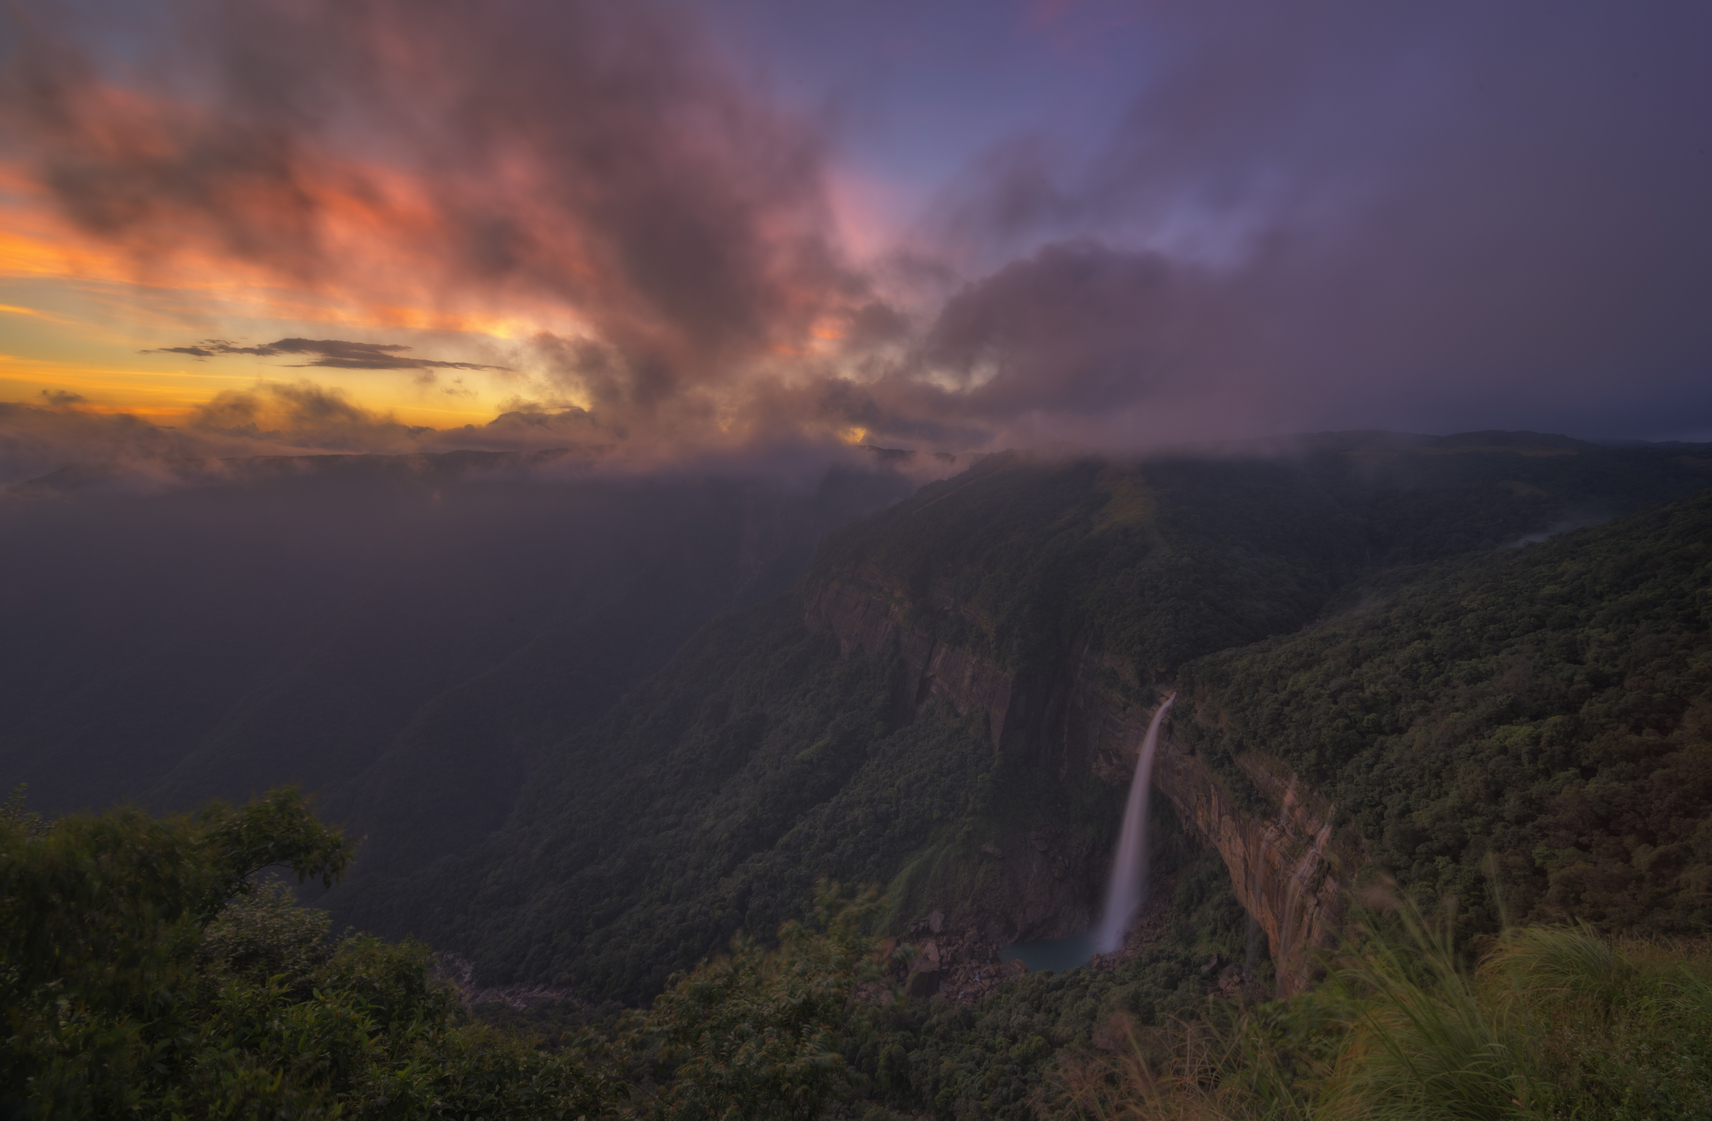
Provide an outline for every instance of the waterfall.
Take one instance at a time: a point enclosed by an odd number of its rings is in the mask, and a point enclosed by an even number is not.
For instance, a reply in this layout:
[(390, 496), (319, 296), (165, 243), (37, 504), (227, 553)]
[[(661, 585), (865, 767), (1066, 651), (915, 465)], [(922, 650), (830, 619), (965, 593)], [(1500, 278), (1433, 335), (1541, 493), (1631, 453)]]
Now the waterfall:
[(1154, 715), (1144, 738), (1128, 796), (1103, 914), (1096, 936), (1096, 953), (1111, 953), (1120, 949), (1129, 925), (1146, 896), (1148, 867), (1147, 850), (1147, 830), (1150, 782), (1160, 726), (1175, 697), (1173, 692), (1161, 705)]

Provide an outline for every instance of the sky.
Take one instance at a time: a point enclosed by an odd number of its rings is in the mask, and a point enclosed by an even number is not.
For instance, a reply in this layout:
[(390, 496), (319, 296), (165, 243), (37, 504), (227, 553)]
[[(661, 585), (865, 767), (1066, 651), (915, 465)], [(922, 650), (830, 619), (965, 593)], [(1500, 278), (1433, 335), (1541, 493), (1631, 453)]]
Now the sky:
[(637, 465), (834, 452), (863, 443), (960, 453), (1029, 446), (1109, 451), (1353, 428), (1432, 432), (1525, 428), (1601, 439), (1712, 440), (1712, 8), (1700, 3), (1250, 3), (1215, 0), (989, 0), (842, 5), (764, 0), (126, 0), (122, 3), (16, 0), (0, 13), (0, 482), (74, 462), (119, 458), (597, 445)]

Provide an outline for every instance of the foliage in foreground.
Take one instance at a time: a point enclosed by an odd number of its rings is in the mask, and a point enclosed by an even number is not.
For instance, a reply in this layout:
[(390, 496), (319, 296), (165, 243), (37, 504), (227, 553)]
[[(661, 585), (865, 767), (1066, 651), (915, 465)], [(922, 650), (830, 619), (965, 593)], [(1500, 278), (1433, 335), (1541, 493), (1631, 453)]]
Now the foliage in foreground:
[(1524, 927), (1507, 930), (1475, 971), (1464, 970), (1448, 939), (1408, 916), (1388, 934), (1367, 937), (1340, 962), (1325, 987), (1287, 1002), (1153, 1028), (1127, 1026), (1126, 1043), (1111, 1054), (1087, 1050), (1062, 1062), (1059, 1088), (1078, 1115), (1116, 1121), (1215, 1121), (1518, 1119), (1594, 1117), (1616, 1120), (1712, 1116), (1712, 946), (1606, 941), (1587, 927)]
[(741, 942), (729, 956), (675, 979), (650, 1012), (631, 1015), (615, 1039), (583, 1034), (545, 1050), (530, 1038), (470, 1022), (455, 991), (434, 979), (427, 947), (360, 936), (332, 940), (326, 913), (299, 907), (282, 884), (258, 889), (255, 873), (277, 864), (303, 878), (338, 876), (351, 857), (348, 841), (314, 821), (299, 793), (278, 790), (238, 810), (216, 804), (195, 817), (155, 819), (133, 810), (61, 818), (50, 827), (10, 804), (0, 821), (0, 1115), (27, 1117), (391, 1118), (814, 1117), (845, 1077), (835, 1035), (875, 946), (857, 930), (875, 901), (842, 902), (834, 886), (820, 893), (819, 932), (789, 924), (776, 951)]
[(770, 952), (748, 938), (734, 941), (731, 953), (676, 979), (648, 1013), (634, 1016), (619, 1043), (649, 1047), (670, 1076), (647, 1096), (644, 1115), (696, 1121), (706, 1118), (775, 1118), (804, 1121), (820, 1116), (830, 1096), (845, 1084), (847, 1070), (838, 1048), (840, 1030), (858, 1018), (853, 1007), (854, 983), (874, 966), (876, 943), (859, 931), (863, 921), (879, 903), (873, 892), (849, 902), (840, 899), (836, 885), (823, 885), (816, 903), (816, 931), (793, 922), (781, 928), (779, 948)]
[[(1240, 962), (1247, 951), (1247, 918), (1231, 892), (1228, 873), (1215, 850), (1179, 855), (1168, 902), (1154, 925), (1154, 940), (1145, 950), (1114, 968), (1032, 972), (999, 987), (977, 1004), (957, 1004), (938, 996), (925, 1001), (896, 1001), (870, 1008), (862, 1021), (845, 1029), (843, 1047), (854, 1076), (847, 1098), (907, 1115), (930, 1115), (952, 1121), (1023, 1121), (1054, 1109), (1050, 1088), (1058, 1054), (1086, 1049), (1114, 1014), (1150, 1024), (1199, 1013), (1217, 979), (1204, 967), (1213, 955)], [(1169, 845), (1184, 838), (1177, 832), (1161, 838)], [(1255, 961), (1263, 977), (1271, 963)]]
[[(349, 858), (349, 844), (310, 817), (300, 795), (282, 790), (248, 805), (159, 820), (128, 810), (43, 823), (9, 804), (0, 815), (0, 1113), (19, 1117), (476, 1118), (810, 1119), (824, 1115), (891, 1117), (895, 1108), (947, 1118), (1072, 1113), (1103, 1118), (1638, 1118), (1712, 1115), (1712, 947), (1608, 942), (1586, 927), (1509, 929), (1476, 970), (1465, 970), (1448, 937), (1407, 914), (1349, 949), (1320, 991), (1250, 1009), (1212, 996), (1194, 965), (1201, 941), (1145, 956), (1116, 971), (1032, 975), (973, 1006), (858, 1002), (855, 990), (877, 965), (875, 941), (860, 933), (881, 903), (822, 887), (812, 924), (786, 924), (774, 949), (740, 939), (727, 956), (675, 977), (649, 1010), (627, 1013), (604, 1035), (582, 1030), (552, 1043), (471, 1021), (455, 991), (434, 979), (427, 947), (360, 936), (332, 939), (325, 913), (300, 907), (282, 884), (257, 884), (256, 872), (277, 864), (301, 876), (335, 877)], [(1229, 951), (1238, 932), (1226, 897), (1208, 889), (1211, 866), (1185, 878), (1165, 925), (1187, 936), (1211, 928)]]

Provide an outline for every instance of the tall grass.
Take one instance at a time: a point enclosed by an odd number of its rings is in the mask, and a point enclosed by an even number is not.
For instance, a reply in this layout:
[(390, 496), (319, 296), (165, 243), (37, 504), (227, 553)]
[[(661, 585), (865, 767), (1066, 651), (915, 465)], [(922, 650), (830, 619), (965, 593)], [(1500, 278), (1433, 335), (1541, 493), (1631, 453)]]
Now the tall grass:
[(1110, 1121), (1272, 1121), (1562, 1119), (1712, 1118), (1712, 944), (1609, 940), (1584, 927), (1530, 927), (1507, 930), (1476, 969), (1467, 969), (1440, 928), (1411, 911), (1351, 942), (1320, 989), (1289, 1001), (1244, 1007), (1211, 1000), (1203, 1017), (1158, 1028), (1108, 1028), (1103, 1037), (1123, 1044), (1067, 1059), (1060, 1069), (1058, 1103), (1064, 1113)]

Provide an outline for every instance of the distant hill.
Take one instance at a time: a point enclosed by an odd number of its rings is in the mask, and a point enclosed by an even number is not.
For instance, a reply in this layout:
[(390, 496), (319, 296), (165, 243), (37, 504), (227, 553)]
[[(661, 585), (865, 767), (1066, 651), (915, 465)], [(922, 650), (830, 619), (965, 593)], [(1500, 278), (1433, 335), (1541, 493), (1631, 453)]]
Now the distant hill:
[[(48, 812), (131, 799), (170, 809), (295, 781), (320, 793), (323, 812), (367, 837), (352, 877), (324, 901), (345, 921), (393, 935), (415, 933), (474, 958), (486, 982), (553, 979), (592, 996), (645, 1001), (671, 972), (719, 949), (736, 928), (764, 934), (804, 909), (818, 875), (886, 884), (894, 933), (937, 911), (969, 946), (1075, 932), (1095, 914), (1139, 726), (1165, 689), (1185, 691), (1171, 723), (1173, 757), (1237, 814), (1278, 817), (1252, 761), (1269, 758), (1322, 799), (1345, 852), (1419, 890), (1479, 894), (1489, 851), (1514, 908), (1663, 930), (1700, 922), (1697, 723), (1702, 612), (1695, 504), (1661, 507), (1712, 485), (1707, 448), (1611, 448), (1535, 433), (1336, 434), (1122, 461), (994, 456), (916, 491), (893, 474), (840, 473), (806, 496), (716, 480), (618, 481), (587, 471), (588, 453), (184, 461), (150, 478), (109, 470), (65, 471), (12, 490), (0, 507), (0, 778)], [(1185, 809), (1165, 844), (1183, 860), (1207, 826)], [(1619, 812), (1608, 799), (1662, 781), (1643, 808)], [(1468, 930), (1490, 929), (1496, 904), (1469, 904)], [(1231, 885), (1243, 905), (1260, 908), (1263, 884)]]
[[(1712, 482), (1712, 458), (1680, 449), (1610, 448), (1533, 433), (1481, 433), (1442, 438), (1354, 432), (1309, 437), (1286, 446), (1126, 462), (996, 456), (830, 536), (797, 591), (712, 623), (604, 717), (546, 751), (507, 821), (482, 844), (349, 905), (351, 917), (394, 933), (412, 929), (474, 957), (491, 980), (553, 979), (591, 995), (644, 1000), (671, 971), (717, 950), (737, 927), (763, 933), (802, 910), (815, 875), (886, 883), (897, 931), (937, 908), (970, 937), (1001, 940), (1073, 933), (1096, 909), (1137, 725), (1161, 690), (1183, 684), (1194, 693), (1173, 721), (1186, 760), (1199, 756), (1255, 815), (1275, 813), (1230, 758), (1296, 732), (1294, 723), (1332, 719), (1295, 678), (1234, 676), (1277, 652), (1320, 650), (1290, 637), (1393, 587), (1433, 603), (1430, 641), (1476, 642), (1470, 657), (1504, 656), (1498, 632), (1467, 639), (1457, 629), (1463, 582), (1489, 570), (1513, 573), (1507, 596), (1535, 596), (1536, 562), (1594, 540), (1645, 556), (1657, 518), (1571, 531), (1703, 490)], [(1422, 743), (1457, 734), (1457, 701), (1419, 699)], [(1284, 741), (1277, 750), (1330, 798), (1349, 800), (1334, 761), (1316, 768)], [(1411, 773), (1409, 791), (1365, 795), (1406, 806), (1442, 787)], [(1398, 729), (1360, 723), (1338, 760)], [(1603, 585), (1576, 589), (1589, 619), (1608, 611)], [(1366, 809), (1354, 827), (1383, 844), (1386, 814)], [(1455, 869), (1475, 868), (1483, 849), (1442, 849)], [(1411, 881), (1462, 888), (1473, 871)], [(1681, 613), (1663, 626), (1681, 637), (1692, 624)], [(1547, 546), (1517, 544), (1566, 532)]]

